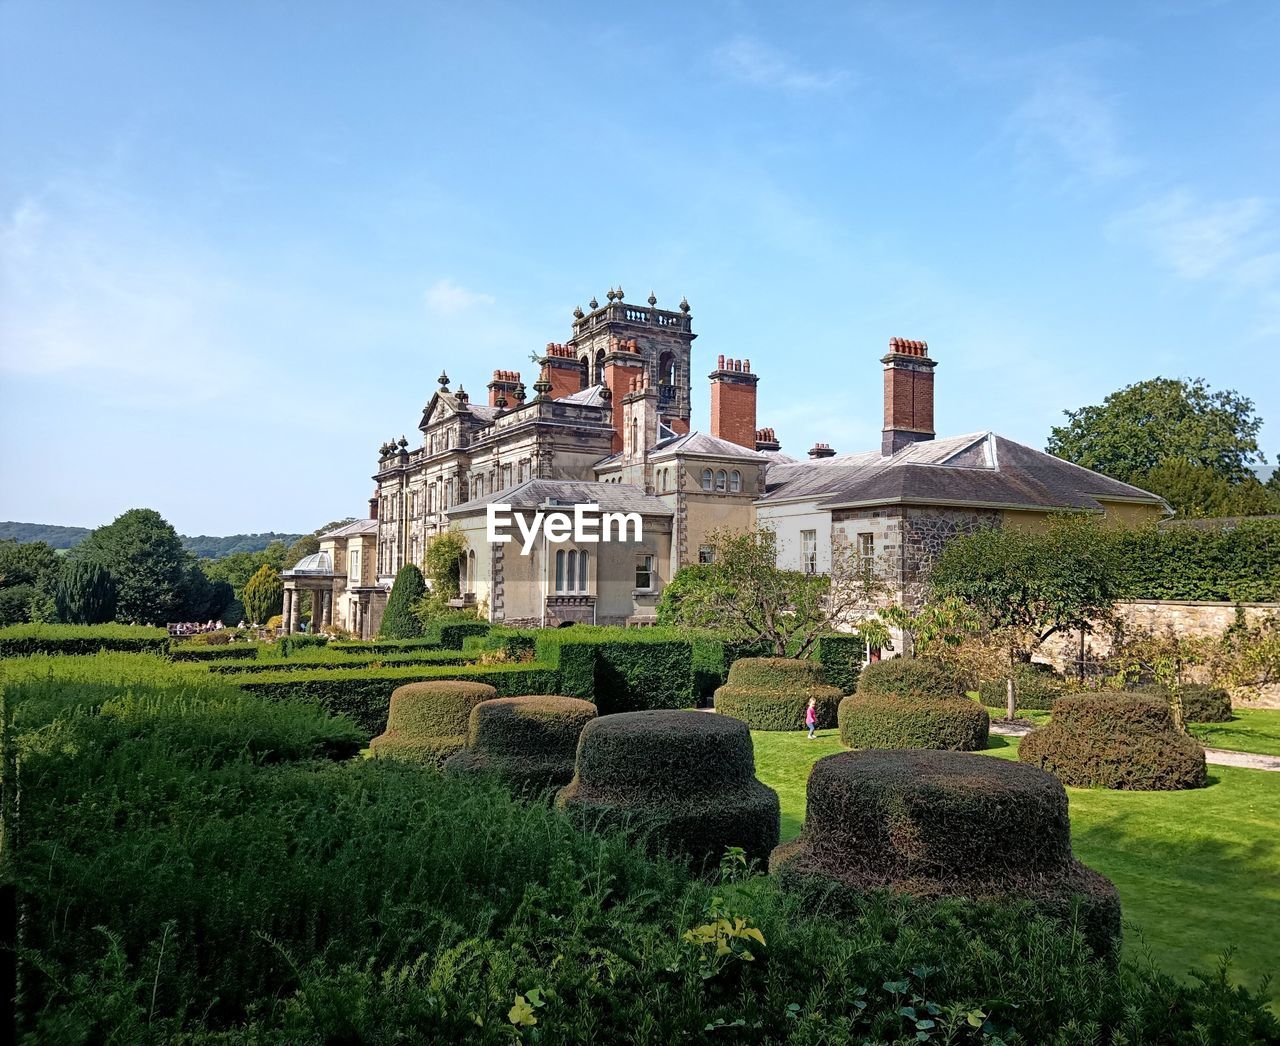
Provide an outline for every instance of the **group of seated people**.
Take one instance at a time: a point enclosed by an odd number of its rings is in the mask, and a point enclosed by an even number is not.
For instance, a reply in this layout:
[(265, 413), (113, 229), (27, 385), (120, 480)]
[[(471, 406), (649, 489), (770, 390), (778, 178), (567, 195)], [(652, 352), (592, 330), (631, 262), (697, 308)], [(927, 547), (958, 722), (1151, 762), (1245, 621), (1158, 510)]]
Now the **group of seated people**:
[(189, 622), (169, 623), (166, 628), (171, 636), (185, 636), (209, 633), (222, 629), (224, 626), (221, 620), (216, 621), (211, 620), (205, 623)]

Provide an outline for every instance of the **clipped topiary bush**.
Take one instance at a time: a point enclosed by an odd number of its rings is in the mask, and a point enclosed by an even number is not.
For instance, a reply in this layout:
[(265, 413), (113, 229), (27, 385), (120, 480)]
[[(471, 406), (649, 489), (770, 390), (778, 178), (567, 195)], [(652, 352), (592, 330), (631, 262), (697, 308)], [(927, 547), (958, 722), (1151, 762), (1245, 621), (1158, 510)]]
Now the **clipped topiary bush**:
[(743, 658), (731, 664), (727, 683), (715, 691), (714, 699), (716, 712), (744, 721), (752, 730), (804, 730), (807, 703), (811, 697), (816, 699), (817, 726), (821, 729), (832, 728), (836, 722), (836, 712), (842, 693), (837, 687), (826, 685), (822, 665), (816, 661), (781, 658)]
[(990, 724), (989, 713), (977, 702), (961, 697), (939, 697), (916, 695), (874, 695), (859, 693), (844, 698), (839, 704), (838, 719), (841, 744), (856, 749), (936, 749), (962, 751), (979, 751), (987, 746)]
[(1010, 762), (948, 752), (871, 751), (831, 755), (816, 762), (808, 781), (806, 822), (798, 838), (773, 850), (769, 865), (783, 889), (802, 890), (839, 908), (883, 891), (929, 900), (956, 897), (1002, 905), (1021, 900), (1080, 927), (1097, 955), (1115, 957), (1120, 934), (1120, 904), (1112, 882), (1072, 858), (1067, 797), (1062, 784), (1049, 774)]
[[(1017, 666), (1013, 673), (1016, 691), (1016, 707), (1020, 709), (1037, 710), (1047, 710), (1051, 708), (1054, 700), (1068, 692), (1069, 683), (1048, 665), (1033, 663)], [(1004, 708), (1007, 700), (1006, 676), (1002, 675), (982, 682), (978, 687), (983, 704), (992, 707)]]
[(1128, 790), (1173, 790), (1203, 787), (1207, 781), (1204, 750), (1194, 739), (1174, 729), (1168, 705), (1163, 700), (1140, 694), (1083, 694), (1061, 697), (1053, 706), (1051, 722), (1021, 739), (1019, 760), (1052, 773), (1067, 785)]
[(390, 756), (434, 764), (462, 749), (465, 745), (471, 711), (479, 703), (496, 697), (496, 689), (485, 684), (455, 680), (436, 680), (403, 685), (392, 691), (386, 731), (370, 741), (370, 751), (376, 756)]
[(573, 778), (578, 741), (583, 728), (598, 715), (595, 705), (581, 699), (551, 695), (497, 698), (480, 702), (471, 710), (466, 748), (446, 760), (445, 771), (453, 773), (494, 773), (514, 790), (540, 791), (551, 786), (563, 786)]
[(819, 637), (816, 656), (823, 666), (826, 682), (839, 688), (842, 694), (854, 693), (862, 667), (865, 651), (865, 641), (858, 635), (837, 633)]
[(950, 697), (964, 694), (968, 688), (962, 674), (945, 663), (934, 659), (921, 657), (917, 658), (900, 657), (871, 663), (863, 667), (858, 677), (856, 692), (860, 694), (879, 695), (923, 695), (931, 697)]
[(668, 852), (688, 859), (697, 867), (716, 867), (727, 846), (743, 847), (749, 859), (764, 859), (779, 840), (780, 808), (777, 794), (755, 778), (754, 751), (748, 726), (737, 719), (698, 711), (649, 710), (604, 716), (588, 722), (580, 737), (574, 778), (558, 795), (555, 803), (581, 823), (594, 828), (628, 827), (640, 831), (649, 850)]
[[(1184, 722), (1205, 723), (1229, 722), (1233, 717), (1232, 700), (1226, 689), (1205, 684), (1183, 684), (1178, 687), (1182, 705)], [(1148, 684), (1136, 688), (1134, 692), (1172, 699), (1167, 687), (1156, 684)]]

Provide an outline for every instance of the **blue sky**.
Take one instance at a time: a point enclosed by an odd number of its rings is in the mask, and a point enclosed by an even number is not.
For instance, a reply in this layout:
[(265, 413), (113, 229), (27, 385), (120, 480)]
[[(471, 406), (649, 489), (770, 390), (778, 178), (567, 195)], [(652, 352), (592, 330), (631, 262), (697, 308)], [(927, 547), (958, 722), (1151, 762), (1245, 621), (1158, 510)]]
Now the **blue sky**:
[(989, 428), (1039, 447), (1062, 412), (1154, 375), (1200, 377), (1256, 400), (1269, 460), (1280, 450), (1280, 6), (1187, 0), (1055, 4), (603, 5), (6, 2), (0, 5), (0, 245), (0, 518), (94, 526), (135, 505), (158, 508), (184, 533), (306, 529), (364, 509), (379, 444), (414, 428), (442, 366), (478, 398), (495, 366), (530, 371), (529, 353), (568, 336), (571, 309), (614, 286), (671, 307), (687, 294), (695, 322), (695, 426), (706, 428), (706, 375), (718, 353), (750, 358), (761, 377), (759, 416), (794, 454), (822, 439), (844, 452), (879, 445), (881, 356), (891, 335), (927, 339), (937, 360), (937, 429), (944, 434)]

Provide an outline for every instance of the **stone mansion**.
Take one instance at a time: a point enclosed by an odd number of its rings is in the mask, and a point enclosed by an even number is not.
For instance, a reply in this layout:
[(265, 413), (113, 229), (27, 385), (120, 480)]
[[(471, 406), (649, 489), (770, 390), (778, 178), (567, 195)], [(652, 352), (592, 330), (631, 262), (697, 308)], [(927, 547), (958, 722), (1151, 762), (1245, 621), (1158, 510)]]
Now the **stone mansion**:
[[(881, 448), (844, 455), (819, 442), (802, 459), (784, 454), (773, 429), (756, 425), (757, 378), (750, 361), (717, 356), (709, 380), (709, 430), (692, 429), (693, 330), (689, 302), (661, 310), (654, 295), (638, 306), (611, 288), (604, 302), (575, 309), (570, 340), (546, 345), (530, 395), (519, 371), (495, 370), (479, 403), (442, 373), (417, 425), (421, 440), (388, 440), (379, 449), (368, 517), (321, 536), (321, 550), (285, 572), (285, 629), (297, 629), (301, 591), (311, 591), (319, 619), (366, 637), (376, 634), (395, 573), (407, 563), (421, 564), (427, 543), (445, 528), (459, 531), (468, 545), (461, 567), (462, 604), (477, 606), (495, 623), (551, 626), (569, 622), (652, 624), (661, 589), (680, 567), (707, 559), (712, 530), (770, 525), (777, 534), (780, 566), (814, 572), (829, 569), (836, 544), (848, 544), (884, 577), (894, 600), (918, 602), (927, 565), (948, 537), (986, 525), (1035, 526), (1054, 510), (1085, 510), (1127, 525), (1169, 513), (1159, 497), (985, 431), (937, 439), (933, 423), (935, 362), (925, 342), (893, 338), (883, 358), (884, 416)], [(490, 542), (486, 523), (491, 503), (531, 520), (537, 512), (634, 513), (644, 525), (622, 541), (585, 544), (534, 542), (525, 555), (520, 542)]]

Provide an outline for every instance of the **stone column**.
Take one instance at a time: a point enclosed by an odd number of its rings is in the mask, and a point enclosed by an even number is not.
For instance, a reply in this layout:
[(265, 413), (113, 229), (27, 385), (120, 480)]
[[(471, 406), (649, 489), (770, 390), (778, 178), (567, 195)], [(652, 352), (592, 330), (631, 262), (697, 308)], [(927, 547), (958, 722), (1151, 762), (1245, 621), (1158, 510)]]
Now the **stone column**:
[(283, 590), (282, 619), (282, 628), (285, 633), (289, 633), (291, 629), (293, 597), (294, 597), (294, 590), (286, 586)]
[(352, 602), (352, 630), (357, 639), (363, 639), (362, 623), (362, 605), (358, 597)]
[(332, 589), (326, 589), (323, 593), (323, 610), (322, 625), (327, 626), (332, 626)]
[(288, 631), (291, 633), (297, 633), (300, 629), (300, 622), (302, 598), (302, 591), (296, 588), (291, 603)]

